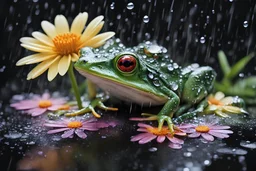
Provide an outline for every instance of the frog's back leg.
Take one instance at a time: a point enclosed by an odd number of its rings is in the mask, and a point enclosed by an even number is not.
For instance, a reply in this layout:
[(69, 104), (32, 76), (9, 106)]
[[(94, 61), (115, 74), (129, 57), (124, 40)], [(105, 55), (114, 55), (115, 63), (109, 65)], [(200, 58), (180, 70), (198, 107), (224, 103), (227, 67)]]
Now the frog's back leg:
[(184, 88), (182, 92), (182, 101), (185, 102), (192, 104), (198, 103), (199, 102), (204, 98), (212, 91), (214, 82), (216, 76), (216, 72), (210, 67), (208, 66), (204, 66), (206, 67), (201, 67), (194, 70), (189, 76), (186, 82), (185, 83)]

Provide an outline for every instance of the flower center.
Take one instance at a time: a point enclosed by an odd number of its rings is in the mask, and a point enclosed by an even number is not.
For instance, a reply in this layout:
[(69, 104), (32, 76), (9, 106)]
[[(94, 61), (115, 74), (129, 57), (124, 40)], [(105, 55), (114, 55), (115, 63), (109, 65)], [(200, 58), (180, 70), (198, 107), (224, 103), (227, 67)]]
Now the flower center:
[(69, 110), (70, 108), (70, 106), (68, 105), (63, 105), (59, 107), (58, 110)]
[(210, 128), (208, 126), (204, 125), (200, 125), (198, 126), (194, 129), (198, 132), (205, 133), (209, 132)]
[(70, 128), (78, 128), (82, 127), (83, 123), (82, 125), (82, 122), (78, 121), (72, 121), (68, 123), (67, 127)]
[(42, 108), (47, 108), (51, 106), (52, 106), (52, 102), (49, 100), (40, 100), (38, 104), (39, 107)]
[(68, 55), (74, 53), (78, 53), (79, 49), (78, 47), (79, 43), (79, 41), (80, 37), (73, 33), (63, 33), (65, 34), (56, 35), (58, 36), (54, 37), (53, 42), (55, 46), (57, 53), (61, 55)]
[(170, 134), (170, 129), (169, 131), (168, 127), (162, 127), (162, 128), (159, 132), (158, 128), (153, 128), (155, 127), (151, 128), (147, 128), (148, 131), (153, 134), (158, 136), (162, 135), (166, 135)]
[(223, 106), (223, 103), (220, 101), (212, 97), (209, 97), (208, 100), (208, 104), (209, 104), (212, 105), (210, 104), (214, 105)]

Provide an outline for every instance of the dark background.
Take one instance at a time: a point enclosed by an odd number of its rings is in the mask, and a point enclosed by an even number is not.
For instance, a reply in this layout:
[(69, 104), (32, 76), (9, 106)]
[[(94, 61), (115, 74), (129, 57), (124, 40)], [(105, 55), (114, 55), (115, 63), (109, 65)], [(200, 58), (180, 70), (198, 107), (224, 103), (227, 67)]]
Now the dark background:
[[(83, 0), (1, 0), (0, 11), (0, 52), (1, 104), (9, 103), (11, 95), (23, 92), (42, 92), (46, 88), (53, 90), (62, 90), (66, 87), (63, 80), (60, 76), (50, 83), (46, 81), (46, 75), (31, 81), (26, 81), (26, 75), (34, 66), (28, 66), (16, 67), (15, 64), (19, 59), (30, 53), (20, 46), (19, 38), (26, 36), (30, 36), (33, 31), (42, 30), (40, 24), (43, 19), (52, 22), (57, 14), (64, 14), (70, 22), (80, 12), (88, 11), (90, 21), (98, 15), (105, 15), (105, 23), (103, 31), (111, 30), (116, 32), (116, 37), (120, 38), (125, 45), (132, 46), (144, 40), (154, 40), (158, 43), (168, 48), (170, 57), (182, 65), (186, 63), (197, 62), (203, 65), (211, 65), (219, 73), (219, 66), (217, 60), (217, 54), (218, 50), (224, 50), (232, 64), (247, 54), (255, 51), (256, 31), (256, 23), (255, 19), (256, 7), (256, 1), (252, 0), (206, 0), (177, 0), (173, 1), (169, 0), (96, 0), (94, 1)], [(108, 158), (107, 154), (113, 157), (108, 161), (124, 163), (124, 165), (118, 168), (140, 170), (133, 167), (136, 163), (125, 163), (138, 160), (149, 170), (155, 170), (161, 168), (163, 163), (156, 161), (159, 159), (157, 155), (150, 155), (147, 149), (137, 150), (139, 146), (131, 147), (125, 150), (124, 147), (130, 145), (127, 137), (131, 136), (130, 130), (123, 130), (123, 134), (118, 136), (115, 140), (109, 139), (105, 141), (109, 148), (100, 143), (96, 140), (96, 147), (101, 146), (98, 153), (105, 152), (97, 155), (96, 159)], [(15, 169), (15, 163), (23, 156), (23, 152), (27, 150), (28, 146), (23, 146), (22, 150), (10, 150), (8, 145), (0, 145), (5, 148), (0, 155), (3, 155), (0, 162), (3, 168)], [(218, 159), (210, 166), (205, 170), (242, 170), (243, 166), (239, 162), (237, 157), (230, 155), (223, 159)], [(252, 151), (248, 154), (245, 162), (248, 170), (255, 170), (255, 152)], [(254, 58), (243, 72), (246, 75), (256, 75), (256, 59)], [(239, 145), (239, 134), (226, 142), (233, 148)], [(252, 134), (245, 130), (244, 133), (248, 139), (255, 140), (255, 138)], [(132, 1), (135, 7), (131, 10), (127, 9), (127, 4)], [(143, 19), (145, 15), (149, 15), (149, 22), (144, 24)], [(153, 159), (155, 165), (147, 165), (147, 160), (152, 161)], [(169, 151), (164, 153), (163, 158), (168, 159)], [(201, 37), (205, 37), (205, 42), (200, 42)], [(86, 171), (89, 167), (79, 169)], [(114, 10), (110, 7), (114, 2)], [(125, 112), (129, 111), (129, 107), (123, 111)], [(88, 145), (81, 146), (88, 149)], [(92, 152), (88, 154), (93, 154), (97, 152)], [(111, 143), (116, 142), (118, 145)], [(81, 162), (79, 163), (82, 168)]]

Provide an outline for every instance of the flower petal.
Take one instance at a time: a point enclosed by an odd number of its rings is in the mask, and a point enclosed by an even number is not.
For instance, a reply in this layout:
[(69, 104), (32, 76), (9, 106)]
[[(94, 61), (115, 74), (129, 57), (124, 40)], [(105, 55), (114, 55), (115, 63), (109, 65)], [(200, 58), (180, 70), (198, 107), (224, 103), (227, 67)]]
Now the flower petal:
[(133, 136), (132, 136), (131, 140), (132, 142), (137, 141), (143, 139), (143, 138), (148, 136), (149, 135), (153, 135), (149, 133), (140, 133), (140, 134)]
[(56, 57), (59, 58), (59, 59), (55, 61), (55, 62), (51, 64), (48, 70), (48, 74), (47, 75), (48, 81), (51, 81), (57, 76), (58, 72), (58, 65), (60, 60), (60, 56)]
[(157, 138), (157, 142), (160, 143), (164, 142), (164, 141), (166, 138), (166, 136), (158, 136)]
[(219, 110), (217, 110), (215, 111), (216, 115), (217, 115), (221, 117), (227, 118), (230, 117), (230, 116), (226, 114)]
[(188, 135), (188, 137), (192, 138), (196, 138), (200, 136), (201, 134), (202, 133), (195, 132), (193, 133)]
[(79, 13), (73, 21), (72, 23), (70, 32), (73, 33), (78, 34), (76, 35), (81, 35), (82, 32), (84, 28), (88, 18), (88, 13), (86, 12), (82, 12), (84, 13)]
[(65, 75), (66, 71), (67, 72), (70, 65), (71, 60), (71, 56), (69, 55), (67, 56), (63, 56), (60, 60), (58, 66), (58, 71), (61, 76)]
[(21, 39), (20, 37), (20, 42), (26, 44), (34, 44), (43, 45), (40, 41), (34, 38), (30, 37), (22, 37)]
[(102, 28), (104, 24), (104, 21), (101, 21), (87, 36), (81, 37), (81, 39), (80, 39), (82, 44), (95, 36), (99, 33)]
[(234, 106), (223, 106), (223, 110), (228, 112), (238, 114), (238, 113), (242, 113), (241, 110), (241, 108)]
[(69, 31), (69, 25), (67, 19), (62, 15), (58, 15), (56, 16), (54, 21), (57, 34), (68, 33)]
[(225, 105), (229, 105), (233, 103), (233, 97), (229, 96), (227, 97), (226, 97), (222, 99), (221, 98), (221, 102)]
[(106, 33), (102, 33), (85, 42), (83, 45), (84, 46), (96, 48), (103, 44), (104, 42), (116, 34), (113, 32), (104, 32)]
[(49, 68), (51, 64), (55, 62), (55, 61), (59, 59), (59, 57), (54, 58), (56, 59), (49, 59), (45, 61), (44, 61), (39, 64), (33, 69), (30, 72), (27, 77), (27, 80), (33, 79), (39, 76), (40, 75)]
[(16, 66), (18, 66), (32, 64), (40, 62), (56, 57), (56, 55), (55, 54), (43, 53), (35, 53), (37, 54), (30, 55), (21, 59), (18, 62), (17, 60)]
[(181, 149), (182, 147), (182, 145), (180, 144), (170, 143), (168, 146), (173, 149)]
[(210, 130), (217, 130), (222, 129), (220, 130), (226, 129), (230, 129), (230, 126), (226, 126), (212, 125), (214, 126), (209, 126)]
[(144, 144), (149, 142), (156, 138), (157, 136), (153, 134), (149, 134), (149, 135), (145, 137), (140, 140), (139, 139), (139, 144)]
[(56, 129), (50, 130), (46, 133), (48, 134), (52, 134), (65, 131), (71, 129), (69, 128), (59, 128), (61, 129)]
[(66, 127), (66, 124), (62, 123), (57, 124), (55, 123), (45, 123), (44, 126), (47, 127), (63, 127), (61, 128)]
[(88, 136), (84, 133), (84, 131), (80, 129), (76, 129), (75, 131), (76, 135), (77, 135), (81, 138), (84, 139)]
[(38, 40), (39, 41), (46, 45), (53, 47), (54, 45), (52, 39), (49, 38), (49, 37), (42, 33), (37, 31), (36, 31), (32, 33), (32, 36)]
[(76, 53), (72, 53), (71, 57), (71, 61), (74, 62), (78, 60), (79, 58), (79, 57)]
[(167, 136), (167, 137), (172, 143), (179, 144), (184, 144), (184, 141), (175, 137), (173, 137)]
[(234, 132), (230, 130), (209, 130), (212, 132), (223, 133), (228, 134), (232, 134)]
[(42, 21), (41, 24), (41, 26), (45, 33), (52, 39), (57, 35), (57, 33), (54, 25), (51, 23), (47, 21)]
[(138, 123), (138, 126), (144, 128), (153, 128), (153, 127), (147, 124), (142, 123)]
[(60, 136), (63, 138), (67, 138), (74, 134), (75, 129), (70, 129), (66, 131)]
[(216, 100), (220, 100), (225, 97), (224, 93), (222, 92), (217, 92), (214, 97)]
[(54, 52), (52, 48), (50, 47), (45, 46), (36, 44), (21, 44), (21, 46), (29, 50), (36, 52), (42, 52), (51, 53), (53, 54)]
[(216, 132), (209, 131), (208, 133), (218, 138), (224, 139), (222, 138), (227, 138), (230, 136), (228, 134), (224, 134)]
[(48, 110), (45, 108), (35, 108), (31, 110), (29, 110), (29, 113), (31, 113), (31, 116), (38, 116), (46, 112)]
[(201, 135), (205, 140), (210, 141), (214, 141), (214, 137), (211, 135), (207, 133), (201, 133)]

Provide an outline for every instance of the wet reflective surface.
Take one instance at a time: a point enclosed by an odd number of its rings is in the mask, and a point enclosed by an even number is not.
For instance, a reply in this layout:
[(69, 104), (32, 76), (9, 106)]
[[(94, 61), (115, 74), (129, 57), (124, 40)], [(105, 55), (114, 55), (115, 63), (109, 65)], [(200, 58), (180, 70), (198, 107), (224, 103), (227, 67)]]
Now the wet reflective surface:
[[(41, 93), (47, 88), (52, 92), (57, 90), (65, 94), (68, 86), (67, 81), (61, 77), (50, 83), (46, 81), (46, 75), (31, 81), (26, 81), (26, 75), (33, 66), (16, 67), (15, 62), (29, 53), (20, 47), (19, 37), (30, 36), (32, 31), (41, 30), (40, 21), (45, 20), (53, 21), (54, 16), (60, 13), (66, 15), (70, 21), (81, 11), (88, 11), (90, 20), (100, 14), (105, 15), (105, 22), (104, 31), (109, 30), (115, 31), (117, 36), (128, 46), (135, 45), (143, 40), (155, 40), (169, 49), (172, 58), (180, 64), (191, 62), (210, 65), (218, 71), (219, 69), (216, 58), (217, 51), (221, 49), (225, 51), (232, 61), (236, 61), (247, 54), (255, 50), (255, 31), (256, 27), (254, 19), (255, 1), (206, 1), (202, 2), (186, 1), (123, 1), (102, 0), (96, 1), (71, 1), (65, 2), (61, 0), (56, 1), (36, 0), (13, 1), (3, 0), (0, 5), (1, 21), (1, 42), (0, 74), (1, 78), (0, 117), (0, 170), (112, 170), (168, 170), (189, 171), (212, 170), (256, 170), (255, 160), (256, 156), (255, 106), (249, 109), (250, 117), (245, 118), (238, 116), (230, 120), (220, 120), (220, 122), (229, 125), (234, 132), (230, 138), (207, 143), (198, 139), (185, 139), (185, 144), (181, 150), (174, 150), (169, 148), (167, 143), (157, 144), (155, 141), (141, 146), (136, 142), (130, 142), (130, 137), (137, 134), (136, 129), (136, 123), (128, 120), (129, 117), (138, 116), (141, 112), (151, 111), (152, 109), (142, 109), (138, 106), (128, 104), (118, 103), (119, 112), (102, 112), (104, 116), (114, 118), (119, 121), (119, 125), (114, 128), (108, 128), (95, 132), (89, 133), (85, 140), (77, 138), (69, 139), (61, 139), (59, 134), (53, 135), (46, 135), (46, 129), (42, 127), (43, 117), (33, 118), (21, 114), (9, 107), (10, 100), (13, 95), (30, 92)], [(239, 76), (255, 75), (256, 71), (255, 65), (256, 57), (245, 70)], [(82, 81), (82, 77), (77, 74), (78, 78)], [(160, 109), (154, 108), (156, 112)]]

